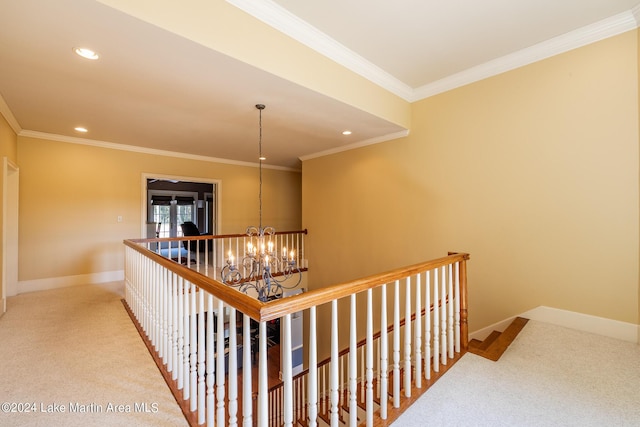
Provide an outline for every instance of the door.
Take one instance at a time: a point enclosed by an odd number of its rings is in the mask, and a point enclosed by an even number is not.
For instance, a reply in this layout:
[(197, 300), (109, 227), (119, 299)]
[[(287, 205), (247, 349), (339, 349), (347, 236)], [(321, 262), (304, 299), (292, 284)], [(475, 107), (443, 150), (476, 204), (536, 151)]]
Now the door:
[(170, 192), (166, 191), (148, 190), (150, 203), (149, 204), (150, 222), (157, 224), (158, 237), (162, 238), (171, 237), (182, 237), (182, 231), (179, 226), (186, 221), (195, 222), (195, 206), (197, 199), (197, 193), (193, 193), (181, 191), (176, 191)]

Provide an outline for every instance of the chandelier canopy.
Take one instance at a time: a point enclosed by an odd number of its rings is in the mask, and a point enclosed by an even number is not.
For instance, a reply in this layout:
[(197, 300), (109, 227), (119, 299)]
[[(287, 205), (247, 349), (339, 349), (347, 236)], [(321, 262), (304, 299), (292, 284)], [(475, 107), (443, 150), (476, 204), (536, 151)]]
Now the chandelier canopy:
[(288, 252), (286, 247), (277, 248), (276, 232), (274, 227), (262, 225), (262, 164), (265, 159), (262, 152), (262, 112), (265, 108), (265, 104), (259, 104), (255, 106), (259, 111), (259, 226), (249, 226), (246, 231), (247, 237), (247, 242), (241, 262), (237, 263), (232, 251), (229, 251), (227, 259), (221, 273), (223, 283), (237, 287), (242, 292), (247, 293), (251, 290), (256, 291), (259, 301), (265, 301), (282, 295), (283, 289), (289, 289), (294, 288), (300, 284), (302, 277), (302, 272), (296, 263), (295, 252), (292, 250)]

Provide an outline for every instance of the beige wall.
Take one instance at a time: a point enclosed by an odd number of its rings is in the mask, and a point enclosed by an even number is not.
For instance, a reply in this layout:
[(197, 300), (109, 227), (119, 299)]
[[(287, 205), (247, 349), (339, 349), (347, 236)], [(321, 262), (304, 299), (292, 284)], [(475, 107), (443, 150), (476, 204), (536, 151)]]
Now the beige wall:
[[(244, 232), (247, 226), (258, 223), (258, 168), (158, 156), (33, 138), (18, 137), (18, 160), (20, 167), (19, 258), (19, 281), (25, 281), (123, 270), (123, 239), (141, 237), (142, 221), (142, 173), (220, 180), (221, 233)], [(301, 225), (300, 173), (265, 169), (263, 189), (263, 223), (275, 226), (280, 230), (300, 229)], [(123, 222), (117, 223), (117, 216), (123, 216)]]
[(412, 130), (408, 138), (303, 162), (303, 226), (309, 228), (310, 288), (314, 288), (459, 251), (470, 252), (469, 275), (470, 327), (473, 331), (538, 306), (543, 305), (634, 323), (639, 322), (639, 227), (638, 40), (636, 30), (413, 104)]

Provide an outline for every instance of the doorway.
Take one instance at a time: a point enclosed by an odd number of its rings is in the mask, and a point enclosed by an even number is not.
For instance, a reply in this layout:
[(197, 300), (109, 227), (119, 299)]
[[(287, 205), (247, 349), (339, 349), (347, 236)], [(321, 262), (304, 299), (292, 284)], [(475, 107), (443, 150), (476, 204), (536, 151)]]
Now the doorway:
[(146, 237), (182, 237), (181, 225), (186, 222), (194, 222), (201, 234), (217, 234), (219, 223), (219, 206), (217, 198), (220, 183), (216, 180), (205, 180), (198, 178), (179, 177), (150, 175), (143, 175), (144, 196), (143, 209), (146, 227), (142, 234)]
[(4, 156), (3, 161), (2, 184), (2, 268), (1, 276), (2, 286), (2, 292), (0, 304), (0, 316), (6, 312), (6, 298), (10, 296), (14, 296), (18, 294), (18, 210), (19, 168)]

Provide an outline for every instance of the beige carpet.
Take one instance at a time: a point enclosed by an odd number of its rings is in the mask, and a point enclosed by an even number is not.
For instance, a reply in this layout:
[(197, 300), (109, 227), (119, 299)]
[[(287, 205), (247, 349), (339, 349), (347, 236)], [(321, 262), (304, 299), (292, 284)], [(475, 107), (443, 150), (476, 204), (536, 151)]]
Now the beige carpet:
[(516, 426), (573, 426), (580, 427), (623, 426), (640, 427), (640, 345), (539, 322), (530, 321), (497, 363), (470, 353), (466, 354), (407, 411), (394, 422), (392, 427), (465, 426), (509, 427)]
[(0, 320), (0, 401), (2, 405), (0, 413), (1, 426), (187, 426), (186, 421), (120, 301), (123, 296), (123, 282), (102, 285), (82, 286), (19, 295), (8, 299), (7, 312)]

